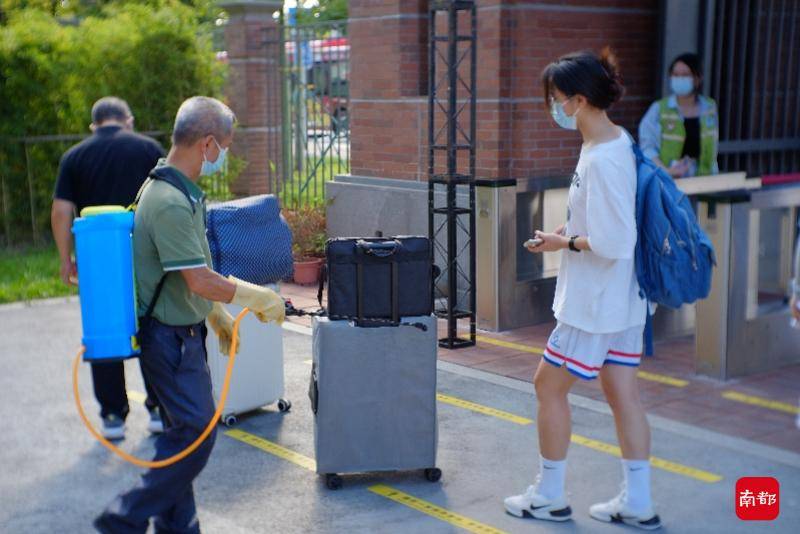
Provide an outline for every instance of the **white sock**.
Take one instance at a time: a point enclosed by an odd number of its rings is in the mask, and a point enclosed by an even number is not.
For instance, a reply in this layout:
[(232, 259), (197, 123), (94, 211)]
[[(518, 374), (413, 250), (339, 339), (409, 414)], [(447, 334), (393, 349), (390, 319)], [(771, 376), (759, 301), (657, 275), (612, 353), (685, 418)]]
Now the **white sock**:
[(651, 501), (650, 482), (650, 464), (649, 460), (621, 460), (624, 479), (627, 490), (627, 503), (630, 509), (635, 512), (642, 512), (650, 509), (652, 505)]
[(547, 459), (540, 455), (540, 480), (537, 489), (538, 493), (550, 499), (554, 500), (559, 498), (564, 495), (566, 466), (566, 460), (557, 461)]

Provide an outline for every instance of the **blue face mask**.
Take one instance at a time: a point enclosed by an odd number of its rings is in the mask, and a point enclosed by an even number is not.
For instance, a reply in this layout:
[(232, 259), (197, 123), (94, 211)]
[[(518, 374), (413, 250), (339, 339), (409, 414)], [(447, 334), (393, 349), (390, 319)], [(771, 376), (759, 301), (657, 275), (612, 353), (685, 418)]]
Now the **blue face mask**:
[(226, 158), (228, 148), (222, 148), (214, 138), (214, 141), (219, 150), (219, 154), (215, 162), (209, 162), (206, 157), (205, 152), (203, 154), (203, 161), (200, 172), (201, 176), (205, 176), (213, 174), (223, 169)]
[(577, 112), (572, 116), (568, 116), (565, 111), (562, 104), (553, 99), (551, 102), (551, 115), (555, 122), (561, 127), (570, 130), (577, 130), (577, 125), (576, 118)]
[(686, 96), (690, 94), (694, 91), (694, 78), (690, 76), (670, 76), (670, 85), (673, 93), (679, 96)]

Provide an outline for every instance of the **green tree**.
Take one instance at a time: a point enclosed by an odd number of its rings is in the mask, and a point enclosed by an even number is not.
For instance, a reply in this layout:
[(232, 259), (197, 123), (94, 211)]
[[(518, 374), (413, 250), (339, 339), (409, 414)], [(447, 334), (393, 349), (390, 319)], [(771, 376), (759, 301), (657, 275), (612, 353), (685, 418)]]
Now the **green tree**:
[[(0, 27), (0, 176), (3, 180), (3, 207), (9, 210), (13, 241), (27, 240), (32, 231), (30, 213), (34, 212), (40, 235), (47, 235), (48, 210), (59, 158), (70, 143), (39, 142), (24, 144), (18, 140), (22, 137), (55, 134), (86, 134), (91, 106), (100, 97), (112, 94), (127, 100), (136, 118), (137, 129), (170, 132), (176, 109), (185, 98), (197, 94), (221, 96), (225, 67), (217, 61), (211, 47), (209, 32), (201, 32), (197, 13), (192, 8), (174, 2), (156, 9), (140, 4), (106, 6), (100, 16), (74, 20), (68, 24), (40, 9), (25, 9), (13, 12), (5, 25)], [(0, 233), (4, 233), (8, 221), (4, 219)], [(28, 191), (33, 191), (31, 204)]]
[[(348, 18), (348, 0), (318, 0), (317, 5), (306, 9), (298, 10), (298, 23), (303, 24), (336, 20), (344, 20)], [(298, 4), (303, 4), (302, 0), (298, 0)]]
[(146, 6), (154, 10), (173, 5), (182, 5), (190, 8), (194, 11), (199, 24), (210, 24), (222, 15), (222, 10), (218, 5), (218, 0), (0, 0), (0, 23), (5, 22), (14, 13), (32, 9), (43, 11), (54, 17), (65, 19), (76, 18), (80, 19), (92, 16), (102, 16), (109, 12), (109, 8), (137, 5)]

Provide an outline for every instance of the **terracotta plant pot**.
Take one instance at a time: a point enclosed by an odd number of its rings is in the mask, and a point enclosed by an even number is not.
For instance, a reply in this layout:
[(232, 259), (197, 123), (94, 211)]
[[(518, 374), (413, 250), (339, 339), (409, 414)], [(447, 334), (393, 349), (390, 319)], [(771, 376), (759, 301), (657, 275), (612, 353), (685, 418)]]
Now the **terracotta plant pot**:
[(294, 272), (293, 279), (295, 283), (302, 285), (310, 285), (318, 283), (324, 259), (320, 258), (302, 258), (304, 259), (294, 261)]

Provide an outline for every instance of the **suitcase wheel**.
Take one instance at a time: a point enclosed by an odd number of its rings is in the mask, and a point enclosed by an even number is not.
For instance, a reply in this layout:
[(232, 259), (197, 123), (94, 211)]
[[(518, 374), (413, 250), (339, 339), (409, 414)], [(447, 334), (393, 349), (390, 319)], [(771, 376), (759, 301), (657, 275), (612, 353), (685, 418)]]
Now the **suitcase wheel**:
[(441, 469), (437, 468), (425, 468), (424, 473), (425, 479), (431, 482), (437, 482), (441, 479), (442, 473)]
[(222, 421), (225, 426), (230, 427), (234, 426), (237, 422), (238, 421), (236, 416), (232, 414), (223, 416)]
[(341, 488), (343, 483), (342, 478), (338, 475), (334, 473), (330, 473), (325, 475), (325, 483), (327, 488), (333, 490), (337, 490)]
[(287, 412), (291, 409), (292, 405), (292, 404), (289, 400), (283, 399), (282, 398), (278, 400), (277, 406), (280, 412)]

